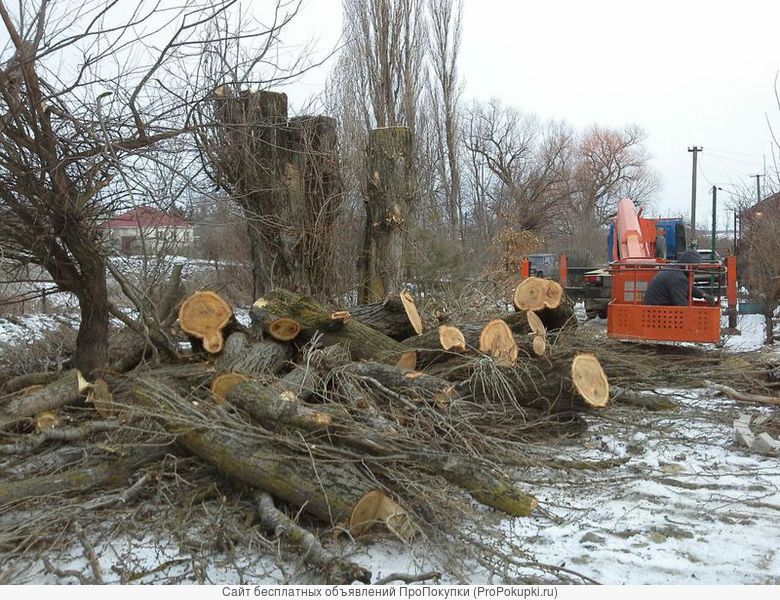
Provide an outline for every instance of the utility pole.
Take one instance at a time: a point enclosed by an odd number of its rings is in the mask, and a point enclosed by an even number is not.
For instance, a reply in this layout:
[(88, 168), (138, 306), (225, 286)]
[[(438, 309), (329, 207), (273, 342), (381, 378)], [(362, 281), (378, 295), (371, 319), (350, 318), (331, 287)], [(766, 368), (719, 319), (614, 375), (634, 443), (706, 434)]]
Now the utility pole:
[(693, 160), (692, 165), (692, 187), (691, 210), (691, 238), (688, 244), (690, 248), (694, 248), (696, 243), (696, 193), (697, 171), (697, 153), (703, 151), (703, 147), (692, 146), (688, 148), (688, 152), (691, 152)]
[(756, 178), (757, 201), (758, 202), (762, 201), (761, 200), (761, 193), (760, 182), (760, 178), (764, 176), (763, 174), (759, 174), (755, 175), (750, 176)]
[(718, 188), (714, 185), (712, 187), (712, 220), (711, 243), (711, 258), (715, 259), (716, 241), (716, 227), (717, 219), (716, 221), (717, 203), (717, 192)]

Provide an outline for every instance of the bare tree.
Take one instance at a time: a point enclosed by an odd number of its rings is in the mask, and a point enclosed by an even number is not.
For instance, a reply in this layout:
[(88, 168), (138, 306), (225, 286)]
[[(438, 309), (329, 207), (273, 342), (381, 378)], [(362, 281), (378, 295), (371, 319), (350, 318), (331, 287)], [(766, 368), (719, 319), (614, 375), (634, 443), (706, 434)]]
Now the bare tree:
[(649, 167), (650, 156), (644, 144), (646, 137), (643, 131), (635, 125), (618, 130), (593, 126), (584, 132), (578, 141), (571, 174), (572, 196), (570, 226), (586, 223), (590, 226), (600, 227), (609, 222), (615, 215), (618, 200), (624, 197), (630, 197), (638, 207), (645, 206), (660, 187), (658, 175)]
[(196, 3), (167, 5), (139, 0), (134, 3), (41, 0), (20, 4), (15, 14), (0, 0), (0, 16), (11, 43), (3, 49), (0, 76), (0, 247), (6, 257), (43, 266), (60, 290), (70, 292), (78, 299), (81, 315), (74, 363), (87, 374), (106, 364), (109, 315), (112, 307), (107, 294), (107, 261), (100, 223), (112, 210), (141, 191), (135, 184), (146, 166), (162, 159), (155, 151), (164, 143), (191, 129), (192, 108), (206, 93), (188, 74), (193, 71), (192, 56), (203, 50), (203, 29), (237, 3), (233, 0), (210, 0)]
[[(519, 230), (538, 231), (551, 224), (559, 216), (561, 206), (568, 202), (567, 175), (566, 168), (570, 153), (571, 132), (564, 126), (551, 123), (543, 128), (535, 118), (503, 106), (495, 99), (486, 104), (478, 104), (470, 111), (468, 133), (465, 143), (470, 155), (472, 168), (479, 179), (479, 191), (490, 200), (488, 209), (497, 227), (506, 221)], [(485, 181), (486, 172), (490, 174), (491, 180)]]
[(459, 106), (460, 88), (457, 72), (457, 64), (461, 38), (462, 0), (429, 0), (428, 7), (431, 33), (429, 37), (432, 72), (430, 96), (433, 102), (436, 118), (436, 127), (438, 176), (443, 192), (451, 232), (463, 239), (463, 207), (461, 199), (460, 155), (460, 117)]

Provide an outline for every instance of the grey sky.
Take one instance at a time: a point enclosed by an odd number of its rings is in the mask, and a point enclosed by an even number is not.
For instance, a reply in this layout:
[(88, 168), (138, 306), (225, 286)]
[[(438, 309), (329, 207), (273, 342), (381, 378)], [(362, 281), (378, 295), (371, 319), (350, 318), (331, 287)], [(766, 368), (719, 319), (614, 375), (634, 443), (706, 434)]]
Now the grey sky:
[[(697, 222), (708, 225), (711, 213), (711, 184), (745, 186), (756, 184), (749, 176), (763, 171), (763, 154), (771, 168), (771, 140), (766, 118), (767, 113), (780, 131), (780, 113), (774, 97), (774, 79), (780, 65), (777, 29), (780, 18), (780, 2), (751, 0), (729, 1), (543, 0), (465, 0), (460, 73), (464, 83), (464, 100), (499, 98), (502, 102), (545, 119), (565, 120), (580, 128), (593, 123), (617, 127), (634, 122), (646, 130), (654, 167), (662, 176), (663, 188), (659, 195), (657, 212), (670, 215), (690, 213), (691, 159), (687, 146), (703, 145), (698, 182)], [(323, 51), (337, 43), (341, 22), (341, 0), (307, 0), (294, 36), (318, 37), (317, 48)], [(327, 66), (290, 91), (294, 105), (321, 91)]]

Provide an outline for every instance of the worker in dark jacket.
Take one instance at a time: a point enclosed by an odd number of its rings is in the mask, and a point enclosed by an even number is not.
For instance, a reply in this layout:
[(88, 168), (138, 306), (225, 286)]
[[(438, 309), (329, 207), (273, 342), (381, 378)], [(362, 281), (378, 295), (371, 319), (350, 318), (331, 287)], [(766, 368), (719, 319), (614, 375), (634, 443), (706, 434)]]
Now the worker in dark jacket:
[[(661, 271), (651, 280), (645, 293), (644, 300), (644, 305), (679, 306), (685, 306), (689, 304), (688, 298), (689, 284), (689, 273), (679, 268), (671, 267)], [(702, 262), (699, 253), (695, 250), (687, 250), (678, 257), (678, 264), (698, 264)], [(712, 297), (703, 293), (700, 289), (694, 286), (692, 292), (694, 298), (703, 299), (710, 303), (715, 302)]]

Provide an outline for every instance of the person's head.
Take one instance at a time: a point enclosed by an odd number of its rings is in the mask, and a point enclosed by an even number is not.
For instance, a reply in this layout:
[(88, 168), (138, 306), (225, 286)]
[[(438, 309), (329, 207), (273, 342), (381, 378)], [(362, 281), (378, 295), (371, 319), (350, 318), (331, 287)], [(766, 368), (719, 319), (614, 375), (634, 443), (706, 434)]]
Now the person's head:
[(702, 259), (698, 251), (694, 250), (687, 250), (678, 257), (678, 263), (689, 264), (698, 264), (702, 262)]
[(665, 236), (665, 230), (664, 228), (659, 226), (659, 227), (656, 228), (656, 236)]

